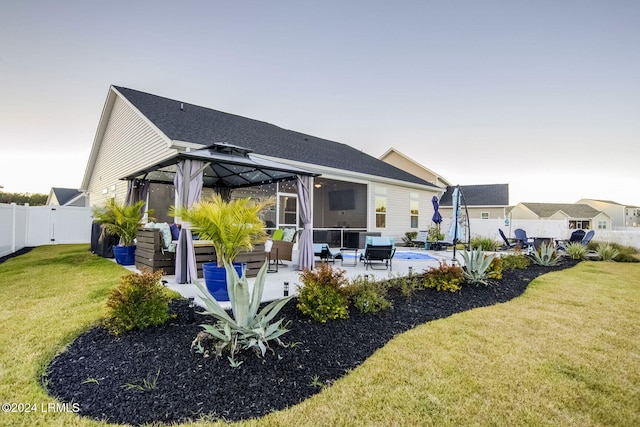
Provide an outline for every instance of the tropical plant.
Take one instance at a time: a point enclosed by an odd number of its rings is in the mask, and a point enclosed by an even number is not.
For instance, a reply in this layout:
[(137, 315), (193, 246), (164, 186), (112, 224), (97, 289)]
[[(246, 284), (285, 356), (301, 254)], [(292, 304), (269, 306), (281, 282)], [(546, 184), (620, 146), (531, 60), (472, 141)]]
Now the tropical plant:
[(348, 279), (344, 276), (345, 271), (340, 269), (334, 270), (328, 263), (323, 263), (314, 270), (306, 269), (300, 275), (303, 285), (298, 287), (298, 302), (297, 307), (303, 314), (307, 315), (320, 322), (325, 323), (329, 320), (349, 317), (348, 306), (349, 302), (347, 292)]
[[(235, 355), (243, 349), (254, 349), (258, 355), (263, 356), (269, 348), (269, 341), (276, 341), (279, 345), (284, 345), (279, 338), (288, 331), (282, 323), (284, 319), (273, 322), (276, 315), (293, 296), (282, 298), (274, 301), (265, 306), (262, 310), (258, 311), (263, 296), (265, 278), (268, 266), (266, 261), (257, 274), (251, 294), (249, 292), (249, 285), (246, 277), (240, 278), (230, 263), (225, 261), (224, 266), (226, 270), (228, 290), (232, 316), (218, 303), (208, 290), (205, 284), (198, 280), (194, 281), (202, 294), (202, 298), (206, 308), (205, 314), (212, 316), (219, 321), (214, 325), (205, 324), (201, 325), (206, 333), (214, 340), (216, 354), (221, 355), (226, 348), (230, 353), (230, 363), (237, 364), (234, 359)], [(194, 340), (192, 347), (200, 344), (198, 340)]]
[(440, 263), (439, 267), (430, 267), (429, 270), (425, 271), (424, 278), (424, 284), (425, 288), (434, 288), (438, 291), (444, 291), (455, 292), (459, 290), (464, 277), (464, 273), (462, 268), (456, 265), (448, 265), (443, 259)]
[(171, 300), (179, 296), (179, 294), (170, 290), (161, 284), (160, 280), (163, 274), (161, 270), (153, 273), (146, 269), (139, 274), (132, 273), (121, 277), (119, 285), (111, 291), (106, 303), (107, 315), (105, 326), (111, 333), (118, 335), (134, 329), (141, 329), (162, 324), (172, 317), (169, 313), (168, 305)]
[(473, 250), (469, 251), (463, 251), (462, 255), (465, 265), (463, 274), (466, 281), (473, 284), (477, 283), (488, 284), (489, 268), (495, 256), (495, 255), (486, 255), (482, 249)]
[(540, 249), (531, 253), (531, 257), (533, 262), (538, 265), (543, 266), (554, 266), (558, 264), (559, 258), (553, 244), (547, 243), (543, 243), (540, 248)]
[(613, 261), (620, 253), (618, 249), (609, 244), (606, 243), (602, 243), (597, 246), (597, 253), (600, 260), (605, 261)]
[(585, 259), (587, 252), (587, 247), (579, 242), (572, 243), (568, 243), (566, 246), (566, 254), (572, 259), (576, 260)]
[(267, 237), (265, 230), (265, 225), (260, 216), (261, 211), (274, 203), (272, 199), (256, 202), (249, 198), (235, 199), (227, 202), (221, 195), (216, 194), (209, 199), (194, 203), (190, 208), (171, 208), (170, 214), (190, 223), (192, 228), (202, 239), (211, 240), (217, 255), (218, 266), (222, 267), (226, 263), (231, 263), (241, 251), (251, 251), (256, 243), (264, 242)]
[(470, 240), (471, 249), (480, 249), (486, 251), (495, 251), (497, 246), (498, 246), (497, 242), (492, 239), (488, 237), (475, 237)]
[[(131, 205), (118, 202), (113, 198), (108, 201), (104, 207), (97, 207), (93, 209), (92, 214), (96, 222), (104, 224), (107, 232), (114, 234), (120, 237), (120, 244), (123, 246), (133, 246), (136, 237), (138, 228), (143, 224), (142, 220), (144, 216), (143, 208), (145, 204), (144, 200)], [(153, 215), (153, 209), (148, 209), (147, 215)]]

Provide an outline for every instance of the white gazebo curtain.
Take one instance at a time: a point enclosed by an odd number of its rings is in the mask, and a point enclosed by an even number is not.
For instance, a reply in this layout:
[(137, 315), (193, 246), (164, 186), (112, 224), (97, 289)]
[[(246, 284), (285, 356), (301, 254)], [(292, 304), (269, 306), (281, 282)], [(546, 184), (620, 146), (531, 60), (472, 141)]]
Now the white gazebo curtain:
[[(203, 171), (206, 167), (207, 163), (197, 160), (186, 159), (177, 163), (177, 171), (174, 180), (174, 184), (177, 194), (177, 199), (179, 206), (185, 207), (189, 207), (194, 203), (200, 200), (202, 191), (203, 177)], [(181, 229), (176, 251), (176, 283), (190, 283), (197, 278), (197, 270), (190, 223), (183, 223)]]

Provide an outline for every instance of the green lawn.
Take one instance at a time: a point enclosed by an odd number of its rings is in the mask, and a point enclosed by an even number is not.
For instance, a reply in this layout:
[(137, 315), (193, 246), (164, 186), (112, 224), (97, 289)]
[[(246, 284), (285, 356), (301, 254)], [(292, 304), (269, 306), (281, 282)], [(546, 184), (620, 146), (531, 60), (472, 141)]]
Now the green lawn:
[[(539, 277), (521, 297), (504, 304), (478, 309), (426, 324), (397, 337), (353, 372), (319, 394), (297, 406), (242, 425), (378, 425), (382, 426), (427, 425), (442, 426), (483, 425), (631, 426), (640, 424), (640, 264), (583, 262), (578, 267)], [(13, 426), (91, 426), (104, 424), (80, 418), (72, 413), (52, 412), (46, 404), (56, 403), (40, 386), (40, 377), (48, 361), (76, 336), (100, 319), (108, 291), (126, 271), (112, 262), (92, 256), (85, 245), (62, 245), (38, 248), (27, 254), (0, 264), (0, 402), (36, 404), (36, 413), (0, 413), (0, 425)]]

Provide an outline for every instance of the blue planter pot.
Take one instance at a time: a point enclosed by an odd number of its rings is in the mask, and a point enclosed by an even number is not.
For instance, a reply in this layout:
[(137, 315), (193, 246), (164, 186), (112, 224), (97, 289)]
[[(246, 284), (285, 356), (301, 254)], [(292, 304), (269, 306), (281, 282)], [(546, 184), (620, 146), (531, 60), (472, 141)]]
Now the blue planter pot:
[[(224, 267), (219, 267), (216, 262), (203, 264), (203, 274), (207, 288), (213, 297), (218, 301), (229, 301), (226, 277), (226, 271)], [(233, 263), (232, 265), (240, 277), (242, 277), (246, 268), (246, 263)]]
[(135, 265), (135, 256), (136, 246), (125, 246), (117, 245), (113, 247), (114, 257), (117, 263), (121, 265)]

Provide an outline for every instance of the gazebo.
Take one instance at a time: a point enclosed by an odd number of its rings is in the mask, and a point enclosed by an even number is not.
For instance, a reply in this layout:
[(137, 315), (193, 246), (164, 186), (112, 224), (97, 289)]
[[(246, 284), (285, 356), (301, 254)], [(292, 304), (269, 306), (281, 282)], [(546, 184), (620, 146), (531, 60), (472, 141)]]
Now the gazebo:
[[(303, 227), (298, 244), (299, 250), (298, 269), (313, 268), (313, 257), (312, 214), (310, 196), (311, 177), (319, 175), (300, 168), (269, 160), (252, 154), (252, 150), (223, 142), (217, 142), (207, 147), (190, 151), (178, 152), (175, 156), (122, 178), (128, 181), (127, 202), (132, 203), (141, 200), (147, 200), (150, 183), (174, 183), (177, 205), (187, 207), (200, 199), (203, 188), (211, 188), (230, 199), (232, 189), (286, 181), (297, 180), (297, 186), (300, 216)], [(186, 224), (181, 229), (176, 252), (176, 283), (188, 283), (197, 277), (196, 266), (191, 230)]]

